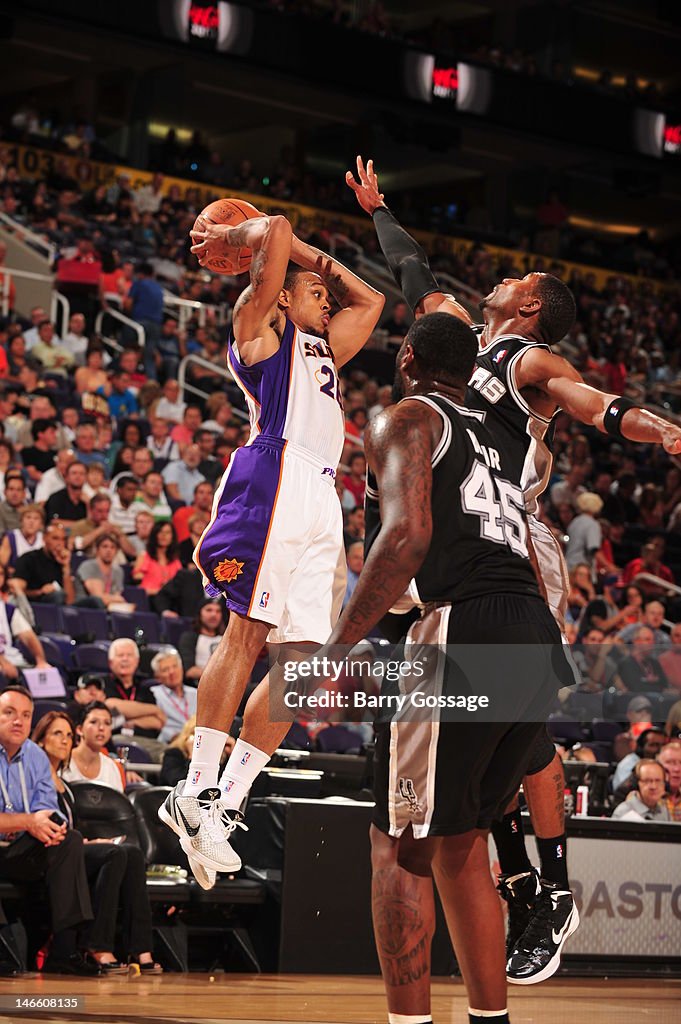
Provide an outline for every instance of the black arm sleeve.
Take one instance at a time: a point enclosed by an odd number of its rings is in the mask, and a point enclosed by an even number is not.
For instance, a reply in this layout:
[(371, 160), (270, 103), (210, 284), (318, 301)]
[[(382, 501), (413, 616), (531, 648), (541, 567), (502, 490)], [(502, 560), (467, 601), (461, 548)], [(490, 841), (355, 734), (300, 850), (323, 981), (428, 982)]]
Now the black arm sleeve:
[(374, 211), (373, 219), (379, 243), (389, 267), (405, 298), (413, 312), (422, 299), (428, 295), (441, 290), (431, 271), (425, 251), (405, 230), (387, 207), (381, 206)]

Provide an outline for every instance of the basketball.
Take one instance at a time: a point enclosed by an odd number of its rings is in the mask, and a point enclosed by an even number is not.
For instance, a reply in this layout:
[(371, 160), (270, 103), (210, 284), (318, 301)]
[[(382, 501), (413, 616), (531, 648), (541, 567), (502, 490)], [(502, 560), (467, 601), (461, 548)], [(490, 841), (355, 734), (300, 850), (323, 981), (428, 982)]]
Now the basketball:
[[(237, 225), (252, 218), (266, 216), (245, 200), (227, 197), (212, 202), (203, 209), (196, 219), (192, 229), (201, 231), (205, 229), (207, 223)], [(249, 248), (241, 247), (233, 247), (224, 256), (210, 260), (202, 266), (217, 274), (233, 275), (243, 273), (249, 269), (252, 257), (252, 252)]]

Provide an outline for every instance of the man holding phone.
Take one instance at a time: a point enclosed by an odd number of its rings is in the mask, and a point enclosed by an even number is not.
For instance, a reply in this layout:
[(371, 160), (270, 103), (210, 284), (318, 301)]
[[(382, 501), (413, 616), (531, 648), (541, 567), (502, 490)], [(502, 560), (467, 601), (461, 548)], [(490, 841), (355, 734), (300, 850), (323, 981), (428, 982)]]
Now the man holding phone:
[(85, 871), (81, 834), (69, 828), (59, 809), (46, 754), (29, 739), (33, 712), (33, 700), (28, 690), (19, 685), (11, 685), (0, 693), (0, 877), (19, 883), (43, 879), (47, 886), (53, 935), (49, 956), (44, 968), (48, 972), (81, 975), (99, 974), (99, 966), (86, 960), (77, 949), (77, 930), (93, 917)]

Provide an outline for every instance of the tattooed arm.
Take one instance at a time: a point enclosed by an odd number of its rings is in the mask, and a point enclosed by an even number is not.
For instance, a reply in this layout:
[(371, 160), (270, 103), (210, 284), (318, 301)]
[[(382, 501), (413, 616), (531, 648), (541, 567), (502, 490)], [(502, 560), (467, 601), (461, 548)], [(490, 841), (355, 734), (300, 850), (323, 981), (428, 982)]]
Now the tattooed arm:
[(382, 528), (372, 547), (353, 594), (328, 643), (353, 644), (364, 637), (404, 593), (421, 566), (429, 549), (432, 532), (431, 496), (432, 478), (431, 456), (442, 431), (441, 419), (434, 410), (423, 403), (406, 401), (389, 408), (375, 419), (365, 435), (365, 452), (378, 481)]
[(341, 308), (331, 321), (328, 330), (328, 339), (333, 351), (336, 365), (341, 366), (352, 358), (364, 345), (377, 324), (385, 302), (385, 297), (358, 277), (332, 257), (302, 241), (294, 235), (291, 247), (291, 260), (305, 269), (318, 274)]
[(192, 252), (196, 254), (200, 264), (224, 254), (227, 249), (235, 247), (248, 247), (253, 252), (250, 270), (250, 284), (238, 299), (233, 311), (233, 329), (242, 362), (252, 364), (270, 356), (279, 348), (280, 338), (275, 329), (278, 316), (277, 306), (291, 252), (292, 229), (288, 221), (282, 216), (263, 217), (251, 219), (233, 227), (217, 224), (207, 224), (205, 232), (192, 232)]

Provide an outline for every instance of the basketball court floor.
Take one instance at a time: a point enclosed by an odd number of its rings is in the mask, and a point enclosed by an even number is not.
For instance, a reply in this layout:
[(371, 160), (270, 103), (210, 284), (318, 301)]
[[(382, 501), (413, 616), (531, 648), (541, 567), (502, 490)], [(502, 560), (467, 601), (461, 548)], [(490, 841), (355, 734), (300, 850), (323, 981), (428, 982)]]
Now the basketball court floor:
[[(102, 980), (36, 976), (0, 982), (0, 1015), (7, 1021), (112, 1024), (218, 1024), (269, 1024), (276, 1021), (297, 1024), (386, 1024), (387, 1014), (380, 978), (362, 976), (193, 974), (173, 973), (151, 979), (132, 977)], [(681, 1024), (681, 981), (658, 979), (580, 979), (564, 978), (529, 988), (513, 988), (508, 998), (512, 1024), (640, 1024), (646, 1020), (660, 1024)], [(441, 979), (433, 983), (433, 1014), (436, 1024), (465, 1024), (467, 1003), (461, 981)], [(49, 1001), (78, 996), (81, 1002), (77, 1009), (50, 1008)], [(26, 1009), (18, 1014), (13, 1008), (18, 997), (44, 1002), (42, 1008)]]

